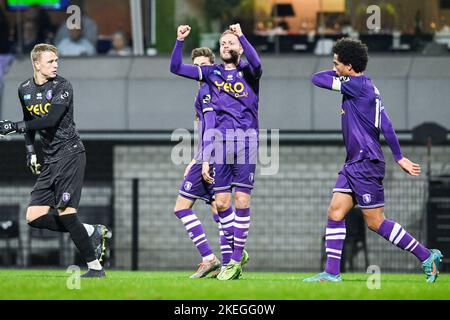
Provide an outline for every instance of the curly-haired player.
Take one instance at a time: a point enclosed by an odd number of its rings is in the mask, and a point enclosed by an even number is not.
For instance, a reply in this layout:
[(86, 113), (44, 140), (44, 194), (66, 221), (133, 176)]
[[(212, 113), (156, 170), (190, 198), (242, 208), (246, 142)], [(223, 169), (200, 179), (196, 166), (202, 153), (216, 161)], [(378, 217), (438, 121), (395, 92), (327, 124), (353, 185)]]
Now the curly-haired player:
[(407, 232), (396, 222), (385, 218), (384, 211), (384, 193), (383, 180), (385, 172), (385, 161), (379, 139), (382, 132), (393, 154), (394, 159), (403, 170), (413, 176), (419, 176), (421, 167), (403, 156), (400, 147), (399, 142), (381, 99), (380, 92), (369, 77), (363, 73), (368, 61), (368, 53), (367, 46), (360, 41), (347, 38), (342, 38), (336, 43), (333, 49), (334, 56), (333, 60), (334, 66), (333, 70), (316, 73), (312, 77), (312, 81), (316, 86), (342, 93), (343, 97), (341, 113), (343, 138), (347, 153), (346, 160), (338, 176), (333, 192), (333, 196), (328, 211), (328, 219), (325, 238), (327, 258), (325, 272), (304, 280), (305, 282), (326, 281), (342, 281), (340, 274), (340, 263), (346, 232), (345, 222), (344, 218), (351, 208), (357, 203), (362, 210), (369, 229), (377, 233), (401, 249), (409, 251), (417, 257), (421, 263), (427, 282), (434, 282), (438, 275), (438, 265), (442, 258), (441, 251), (434, 249), (429, 250)]

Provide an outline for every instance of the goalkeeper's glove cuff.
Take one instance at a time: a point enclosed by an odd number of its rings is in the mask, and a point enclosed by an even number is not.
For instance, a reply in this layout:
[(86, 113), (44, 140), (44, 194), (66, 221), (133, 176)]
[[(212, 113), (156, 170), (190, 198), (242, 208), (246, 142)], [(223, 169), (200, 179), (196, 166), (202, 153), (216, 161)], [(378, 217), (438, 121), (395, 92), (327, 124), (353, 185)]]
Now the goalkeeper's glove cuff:
[(16, 132), (19, 133), (25, 133), (26, 131), (26, 123), (25, 121), (22, 121), (15, 123), (16, 127), (17, 127)]
[(31, 145), (26, 145), (26, 153), (29, 154), (35, 154), (35, 149), (33, 144), (29, 144)]

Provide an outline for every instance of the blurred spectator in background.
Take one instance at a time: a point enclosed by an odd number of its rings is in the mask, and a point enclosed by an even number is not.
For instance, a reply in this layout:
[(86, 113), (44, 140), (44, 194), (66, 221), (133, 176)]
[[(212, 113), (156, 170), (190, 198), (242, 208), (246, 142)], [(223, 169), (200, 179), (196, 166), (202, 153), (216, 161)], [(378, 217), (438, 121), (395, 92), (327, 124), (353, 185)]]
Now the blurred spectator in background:
[(36, 44), (40, 43), (45, 42), (45, 39), (39, 38), (38, 28), (34, 20), (28, 20), (23, 23), (23, 53), (25, 54), (30, 53)]
[(0, 54), (3, 54), (9, 52), (9, 24), (5, 14), (4, 13), (2, 8), (0, 6)]
[[(81, 21), (82, 26), (83, 24), (82, 32), (83, 30), (83, 38), (87, 39), (90, 43), (96, 46), (98, 38), (98, 27), (96, 22), (92, 18), (88, 17), (84, 9), (82, 0), (73, 0), (70, 5), (76, 5), (80, 7), (82, 12)], [(66, 22), (64, 22), (58, 29), (55, 36), (54, 43), (60, 43), (64, 39), (69, 37), (70, 30), (66, 27)]]
[(34, 23), (36, 30), (37, 34), (37, 38), (42, 42), (51, 43), (53, 40), (55, 31), (55, 27), (52, 23), (50, 16), (47, 10), (39, 6), (35, 5), (36, 6), (32, 6), (24, 12), (23, 19), (24, 23), (30, 21)]
[(128, 56), (132, 54), (131, 48), (130, 48), (128, 44), (129, 44), (128, 38), (125, 33), (121, 31), (116, 31), (112, 36), (112, 47), (110, 51), (109, 50), (108, 55), (123, 56)]
[(79, 29), (73, 29), (69, 31), (69, 36), (61, 41), (57, 46), (60, 56), (74, 56), (93, 55), (97, 52), (94, 46), (88, 39), (83, 36), (83, 28)]

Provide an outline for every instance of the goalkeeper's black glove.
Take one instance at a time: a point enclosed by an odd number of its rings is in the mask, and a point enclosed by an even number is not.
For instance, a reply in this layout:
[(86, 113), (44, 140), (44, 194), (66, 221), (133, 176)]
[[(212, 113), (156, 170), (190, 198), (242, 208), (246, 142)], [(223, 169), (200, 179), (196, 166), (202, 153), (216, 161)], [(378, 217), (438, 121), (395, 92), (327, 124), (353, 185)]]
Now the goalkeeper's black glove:
[(10, 134), (17, 132), (18, 133), (25, 133), (26, 129), (25, 122), (14, 122), (7, 120), (1, 120), (0, 123), (0, 136), (2, 136)]
[(38, 175), (42, 172), (40, 170), (41, 166), (37, 161), (37, 157), (35, 153), (34, 146), (32, 145), (26, 145), (26, 152), (27, 165), (30, 169), (34, 175)]

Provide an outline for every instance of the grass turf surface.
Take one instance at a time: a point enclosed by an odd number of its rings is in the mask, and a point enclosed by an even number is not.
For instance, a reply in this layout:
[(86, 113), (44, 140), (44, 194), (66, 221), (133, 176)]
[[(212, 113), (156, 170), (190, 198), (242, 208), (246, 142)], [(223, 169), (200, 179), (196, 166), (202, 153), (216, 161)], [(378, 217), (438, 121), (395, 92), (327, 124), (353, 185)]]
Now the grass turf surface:
[(381, 288), (377, 290), (370, 290), (366, 287), (369, 274), (347, 273), (342, 275), (344, 280), (342, 283), (304, 283), (300, 280), (313, 274), (285, 273), (246, 272), (240, 280), (222, 281), (214, 279), (198, 279), (194, 280), (187, 278), (192, 272), (149, 272), (107, 271), (107, 279), (81, 279), (81, 288), (77, 290), (69, 290), (66, 285), (69, 275), (65, 270), (9, 270), (1, 269), (0, 274), (0, 299), (124, 299), (179, 300), (204, 299), (211, 300), (228, 299), (239, 300), (244, 299), (255, 300), (264, 299), (271, 300), (290, 299), (417, 299), (450, 299), (450, 275), (441, 274), (435, 284), (426, 283), (424, 274), (381, 274)]

